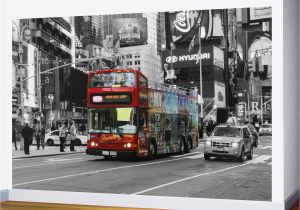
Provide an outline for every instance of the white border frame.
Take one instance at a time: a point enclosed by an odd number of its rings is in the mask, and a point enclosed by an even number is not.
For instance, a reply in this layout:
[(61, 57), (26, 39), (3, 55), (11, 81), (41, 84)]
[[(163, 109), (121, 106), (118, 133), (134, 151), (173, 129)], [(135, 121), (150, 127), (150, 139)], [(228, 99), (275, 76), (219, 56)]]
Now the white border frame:
[[(83, 1), (61, 0), (42, 1), (37, 0), (2, 0), (1, 3), (1, 36), (0, 43), (5, 51), (1, 51), (0, 58), (1, 72), (0, 83), (3, 87), (0, 93), (1, 101), (4, 99), (5, 103), (1, 103), (1, 118), (0, 127), (2, 131), (9, 131), (11, 127), (11, 82), (12, 76), (10, 70), (12, 65), (11, 60), (11, 54), (12, 50), (11, 41), (11, 23), (12, 19), (37, 17), (89, 15), (119, 13), (138, 12), (173, 11), (177, 10), (236, 8), (255, 7), (272, 6), (272, 10), (273, 32), (272, 36), (273, 48), (273, 85), (273, 109), (273, 122), (272, 169), (272, 202), (246, 201), (224, 200), (193, 198), (182, 198), (147, 196), (119, 195), (84, 193), (43, 191), (23, 190), (10, 190), (9, 195), (10, 200), (57, 203), (61, 202), (66, 203), (86, 204), (114, 206), (183, 209), (190, 208), (199, 209), (199, 207), (208, 207), (211, 209), (223, 208), (224, 209), (252, 209), (256, 207), (258, 209), (282, 209), (284, 202), (284, 158), (283, 107), (283, 40), (283, 0), (211, 0), (207, 1), (191, 0), (186, 0), (181, 2), (178, 0), (167, 0), (163, 1), (157, 0), (146, 1), (138, 0), (133, 0), (119, 1), (116, 5), (116, 0), (112, 1), (87, 0)], [(12, 189), (12, 175), (11, 132), (6, 132), (2, 137), (0, 143), (0, 161), (1, 175), (0, 190)], [(6, 72), (2, 69), (8, 69)]]

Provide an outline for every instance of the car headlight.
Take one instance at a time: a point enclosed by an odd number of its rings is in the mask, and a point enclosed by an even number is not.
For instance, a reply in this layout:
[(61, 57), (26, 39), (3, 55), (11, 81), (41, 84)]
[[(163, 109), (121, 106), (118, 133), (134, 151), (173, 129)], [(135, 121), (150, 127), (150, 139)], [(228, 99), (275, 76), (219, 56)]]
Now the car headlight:
[(207, 146), (211, 146), (211, 141), (209, 140), (207, 140), (206, 143)]
[(236, 148), (239, 147), (239, 143), (235, 142), (233, 144), (232, 142), (232, 147)]

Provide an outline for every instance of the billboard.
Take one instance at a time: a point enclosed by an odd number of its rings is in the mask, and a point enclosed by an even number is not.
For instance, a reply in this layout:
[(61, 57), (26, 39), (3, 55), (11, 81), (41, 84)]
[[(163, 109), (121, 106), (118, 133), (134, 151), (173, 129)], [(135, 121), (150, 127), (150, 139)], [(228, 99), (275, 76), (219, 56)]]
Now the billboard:
[(226, 107), (226, 97), (225, 88), (225, 84), (217, 81), (214, 82), (215, 99), (215, 105), (218, 107)]
[(113, 35), (114, 45), (119, 41), (121, 47), (140, 45), (147, 44), (148, 35), (147, 32), (147, 18), (122, 18), (118, 19), (112, 19), (112, 31)]
[[(191, 11), (169, 12), (168, 15), (167, 27), (169, 30), (171, 42), (177, 43), (181, 43), (192, 39), (194, 35), (198, 33), (199, 25), (201, 28), (201, 38), (220, 37), (224, 37), (223, 25), (222, 14), (221, 10), (203, 10), (199, 11)], [(198, 40), (196, 39), (194, 44), (198, 45)]]
[(169, 13), (170, 27), (172, 36), (172, 40), (173, 42), (177, 42), (181, 40), (187, 35), (191, 33), (195, 33), (195, 31), (198, 27), (197, 21), (198, 23), (200, 16), (200, 11), (182, 11), (178, 12), (171, 12)]
[[(166, 69), (170, 69), (170, 66), (172, 62), (173, 68), (185, 68), (199, 66), (199, 64), (197, 64), (198, 56), (198, 52), (199, 48), (195, 47), (189, 53), (187, 48), (181, 49), (172, 50), (172, 57), (170, 51), (163, 51), (162, 56), (163, 61), (163, 65)], [(214, 46), (205, 46), (201, 48), (201, 54), (202, 66), (216, 66), (222, 69), (224, 69), (224, 51)]]
[(266, 19), (271, 19), (272, 17), (272, 8), (270, 7), (253, 7), (249, 9), (250, 17), (249, 16), (250, 21), (256, 21)]

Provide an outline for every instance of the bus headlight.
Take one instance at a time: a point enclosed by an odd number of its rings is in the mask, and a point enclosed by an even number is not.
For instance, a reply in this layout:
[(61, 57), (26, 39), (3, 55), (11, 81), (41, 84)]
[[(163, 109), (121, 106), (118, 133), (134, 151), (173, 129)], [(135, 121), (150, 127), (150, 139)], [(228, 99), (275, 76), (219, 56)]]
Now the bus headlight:
[(96, 144), (95, 142), (91, 142), (91, 146), (93, 147), (97, 145)]
[(131, 143), (127, 143), (127, 148), (131, 148)]
[(206, 146), (211, 146), (211, 141), (209, 140), (206, 141)]

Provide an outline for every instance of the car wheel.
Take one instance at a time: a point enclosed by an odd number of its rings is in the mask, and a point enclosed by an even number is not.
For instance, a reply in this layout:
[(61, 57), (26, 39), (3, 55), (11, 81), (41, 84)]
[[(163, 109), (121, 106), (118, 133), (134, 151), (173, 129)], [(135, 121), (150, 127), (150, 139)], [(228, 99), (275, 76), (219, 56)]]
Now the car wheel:
[(54, 145), (54, 141), (52, 139), (48, 139), (46, 143), (47, 143), (48, 146), (53, 146)]
[(253, 147), (251, 147), (251, 148), (248, 155), (247, 156), (247, 160), (251, 160), (253, 157)]
[(255, 145), (253, 146), (258, 147), (258, 137), (255, 142)]
[(210, 160), (210, 156), (205, 154), (204, 155), (204, 159), (206, 160)]
[(151, 159), (155, 159), (157, 155), (157, 148), (154, 140), (151, 140), (149, 145), (148, 152), (148, 158)]
[(243, 162), (244, 161), (245, 153), (244, 148), (243, 146), (240, 157), (238, 159), (239, 162)]
[(82, 144), (80, 139), (75, 139), (75, 146), (81, 146)]
[(192, 143), (190, 138), (187, 142), (186, 151), (186, 153), (189, 153), (192, 148)]

